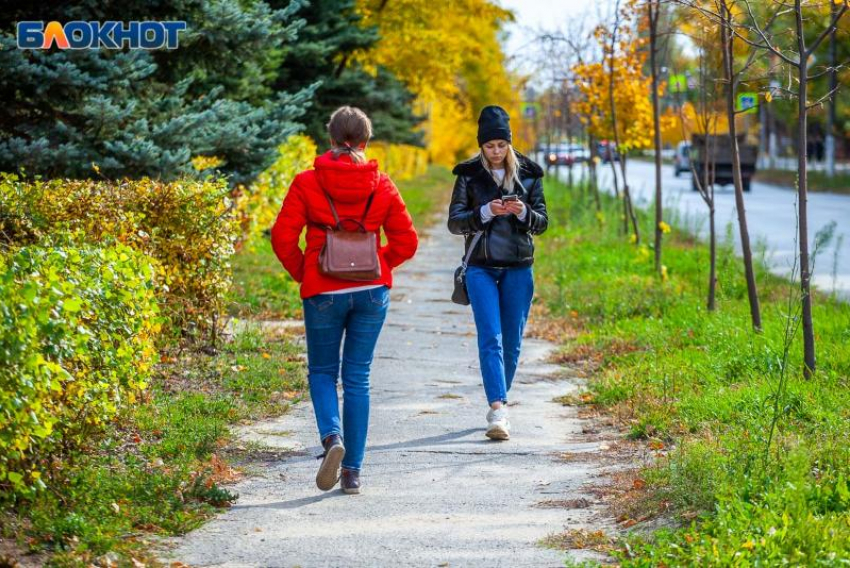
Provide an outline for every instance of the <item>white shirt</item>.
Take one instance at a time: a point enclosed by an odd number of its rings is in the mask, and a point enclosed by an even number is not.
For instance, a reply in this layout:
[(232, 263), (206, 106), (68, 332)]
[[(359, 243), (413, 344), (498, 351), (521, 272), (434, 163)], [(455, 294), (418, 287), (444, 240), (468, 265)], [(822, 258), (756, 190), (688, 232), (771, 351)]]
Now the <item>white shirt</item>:
[[(489, 204), (480, 208), (480, 215), (482, 222), (486, 224), (492, 220), (495, 216), (490, 207)], [(490, 170), (497, 180), (498, 185), (501, 185), (505, 175), (505, 168), (501, 168)], [(525, 204), (521, 201), (518, 202), (524, 207), (521, 212), (517, 217), (520, 221), (524, 221), (528, 213)]]
[(339, 294), (355, 292), (379, 288), (385, 285), (379, 284), (377, 285), (367, 285), (348, 288), (332, 291), (327, 292), (323, 292), (323, 294)]

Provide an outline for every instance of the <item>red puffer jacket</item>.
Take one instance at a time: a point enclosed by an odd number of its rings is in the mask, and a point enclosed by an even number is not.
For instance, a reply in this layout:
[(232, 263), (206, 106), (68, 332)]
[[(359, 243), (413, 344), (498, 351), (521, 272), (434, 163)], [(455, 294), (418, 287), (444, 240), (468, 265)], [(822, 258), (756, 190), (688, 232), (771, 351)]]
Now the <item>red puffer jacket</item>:
[[(342, 154), (336, 161), (330, 151), (314, 159), (314, 169), (302, 172), (296, 176), (286, 196), (271, 233), (272, 246), (276, 255), (294, 280), (301, 283), (301, 297), (306, 298), (323, 293), (353, 287), (375, 284), (392, 287), (392, 269), (413, 257), (418, 245), (418, 237), (404, 202), (398, 190), (386, 174), (379, 171), (377, 161), (372, 160), (364, 164), (355, 164), (347, 154)], [(369, 195), (374, 192), (374, 197), (364, 223), (365, 229), (379, 235), (382, 227), (387, 241), (379, 247), (382, 278), (371, 282), (341, 280), (320, 274), (318, 258), (325, 243), (325, 226), (334, 226), (333, 214), (319, 183), (331, 197), (340, 219), (354, 219), (359, 221), (363, 215)], [(304, 225), (307, 225), (306, 248), (303, 253), (298, 244)], [(353, 228), (347, 222), (345, 228)]]

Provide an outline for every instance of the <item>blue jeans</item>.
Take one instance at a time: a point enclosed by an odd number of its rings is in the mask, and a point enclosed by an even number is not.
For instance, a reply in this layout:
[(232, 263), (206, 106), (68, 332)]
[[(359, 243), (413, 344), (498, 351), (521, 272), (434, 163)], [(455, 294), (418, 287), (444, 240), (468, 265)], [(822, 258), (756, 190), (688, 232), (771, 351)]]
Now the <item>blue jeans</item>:
[[(322, 294), (305, 299), (303, 303), (307, 345), (309, 386), (320, 437), (323, 441), (329, 434), (343, 435), (346, 452), (342, 466), (348, 469), (360, 470), (364, 457), (369, 417), (369, 374), (375, 348), (389, 305), (389, 288), (383, 287), (356, 292), (336, 294)], [(342, 354), (343, 416), (341, 429), (337, 384), (340, 373), (340, 349), (344, 333), (345, 338)]]
[(466, 273), (466, 284), (477, 330), (480, 366), (486, 395), (490, 404), (497, 401), (507, 402), (507, 395), (515, 375), (519, 358), (522, 338), (531, 305), (534, 289), (532, 267), (510, 268), (492, 268), (469, 266)]

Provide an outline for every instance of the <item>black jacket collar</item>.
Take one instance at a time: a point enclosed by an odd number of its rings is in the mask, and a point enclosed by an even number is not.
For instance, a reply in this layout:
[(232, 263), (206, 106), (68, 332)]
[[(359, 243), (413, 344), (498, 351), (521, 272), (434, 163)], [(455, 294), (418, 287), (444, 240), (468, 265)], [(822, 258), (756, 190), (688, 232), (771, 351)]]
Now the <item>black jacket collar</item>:
[[(540, 178), (544, 177), (544, 171), (539, 165), (521, 153), (517, 152), (519, 159), (520, 178)], [(452, 173), (456, 175), (473, 176), (484, 171), (484, 167), (481, 162), (478, 153), (476, 156), (458, 164), (453, 168)]]

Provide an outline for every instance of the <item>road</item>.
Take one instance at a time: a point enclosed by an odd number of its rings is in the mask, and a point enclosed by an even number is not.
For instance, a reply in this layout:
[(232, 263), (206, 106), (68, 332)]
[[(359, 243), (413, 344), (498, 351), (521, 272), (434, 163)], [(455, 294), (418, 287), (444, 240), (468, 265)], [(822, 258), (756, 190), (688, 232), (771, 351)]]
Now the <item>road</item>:
[[(787, 276), (798, 252), (796, 240), (796, 191), (754, 181), (751, 193), (745, 194), (745, 204), (750, 237), (755, 254), (761, 245), (765, 247), (766, 260), (774, 273)], [(827, 193), (809, 193), (808, 208), (810, 250), (814, 245), (814, 235), (832, 222), (836, 223), (835, 235), (830, 243), (820, 251), (816, 259), (812, 283), (823, 291), (833, 293), (850, 300), (850, 196)], [(677, 211), (679, 223), (705, 238), (708, 232), (708, 215), (706, 205), (697, 192), (692, 191), (690, 174), (682, 174), (679, 178), (673, 177), (672, 166), (664, 165), (662, 182), (665, 209)], [(650, 206), (654, 196), (655, 176), (654, 163), (632, 159), (628, 164), (629, 183), (637, 205)], [(719, 237), (724, 238), (727, 224), (732, 223), (736, 247), (740, 253), (740, 242), (733, 186), (724, 186), (716, 189), (716, 224)], [(608, 189), (612, 187), (610, 169), (606, 164), (601, 171), (600, 186)], [(561, 179), (566, 179), (565, 167), (559, 167), (557, 174)], [(579, 177), (581, 169), (575, 167), (574, 174)]]

